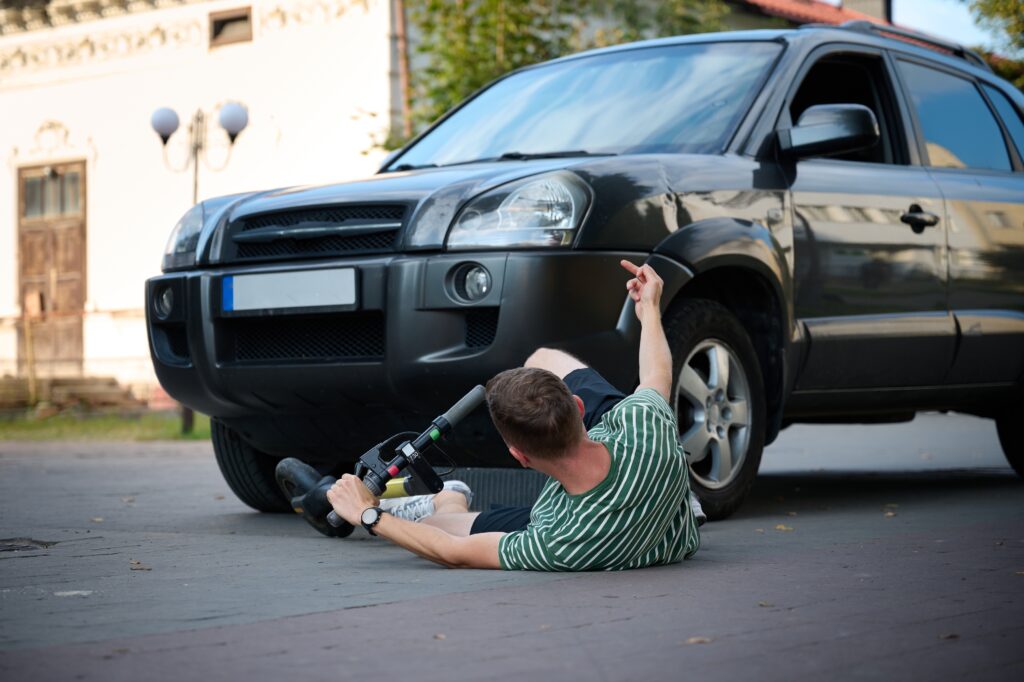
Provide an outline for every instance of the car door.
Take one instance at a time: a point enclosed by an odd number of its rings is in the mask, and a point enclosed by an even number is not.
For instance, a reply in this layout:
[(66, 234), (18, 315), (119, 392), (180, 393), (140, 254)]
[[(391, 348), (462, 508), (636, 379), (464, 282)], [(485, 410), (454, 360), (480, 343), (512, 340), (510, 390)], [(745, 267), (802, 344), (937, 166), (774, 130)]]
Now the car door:
[(826, 390), (920, 387), (940, 384), (953, 359), (956, 329), (946, 303), (946, 241), (941, 193), (927, 170), (916, 163), (917, 156), (905, 141), (909, 124), (891, 75), (891, 62), (881, 50), (850, 46), (831, 46), (812, 55), (787, 103), (780, 125), (794, 124), (805, 109), (816, 104), (854, 103), (869, 107), (878, 118), (881, 140), (875, 147), (836, 158), (810, 158), (797, 161), (791, 186), (793, 208), (795, 259), (795, 312), (804, 328), (808, 351), (797, 379), (794, 396)]
[(907, 95), (922, 144), (921, 155), (944, 196), (949, 236), (949, 300), (961, 337), (955, 361), (944, 382), (948, 385), (1015, 383), (1024, 373), (1024, 140), (1021, 109), (995, 84), (980, 82), (968, 74), (906, 57), (897, 60), (900, 77)]

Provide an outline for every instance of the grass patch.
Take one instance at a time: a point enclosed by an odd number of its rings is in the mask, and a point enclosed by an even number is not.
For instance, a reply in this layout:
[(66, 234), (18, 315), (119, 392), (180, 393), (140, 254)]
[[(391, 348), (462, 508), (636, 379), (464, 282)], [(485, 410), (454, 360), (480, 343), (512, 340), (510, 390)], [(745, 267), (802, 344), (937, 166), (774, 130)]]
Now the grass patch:
[(27, 441), (61, 440), (76, 441), (88, 440), (95, 441), (208, 440), (210, 437), (209, 417), (196, 413), (193, 432), (184, 436), (181, 432), (180, 414), (167, 412), (150, 412), (139, 414), (112, 414), (81, 412), (63, 413), (41, 417), (29, 411), (20, 414), (8, 415), (0, 420), (0, 441), (22, 440)]

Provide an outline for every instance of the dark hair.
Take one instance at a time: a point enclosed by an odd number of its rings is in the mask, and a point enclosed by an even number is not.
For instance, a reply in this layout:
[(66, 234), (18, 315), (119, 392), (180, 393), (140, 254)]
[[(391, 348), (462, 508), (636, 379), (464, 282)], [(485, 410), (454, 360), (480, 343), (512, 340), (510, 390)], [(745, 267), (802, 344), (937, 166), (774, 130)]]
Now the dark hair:
[(552, 372), (543, 369), (522, 367), (503, 371), (491, 379), (486, 386), (488, 406), (493, 422), (506, 443), (531, 456), (543, 459), (556, 459), (569, 451), (582, 437), (582, 421), (576, 402), (566, 384)]

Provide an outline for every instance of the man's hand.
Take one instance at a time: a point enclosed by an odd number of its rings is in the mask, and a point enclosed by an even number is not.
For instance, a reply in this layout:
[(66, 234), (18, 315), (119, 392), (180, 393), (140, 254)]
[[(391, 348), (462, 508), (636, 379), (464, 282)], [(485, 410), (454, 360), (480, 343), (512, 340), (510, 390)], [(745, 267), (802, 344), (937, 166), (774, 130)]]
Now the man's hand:
[(361, 515), (364, 510), (378, 505), (379, 501), (366, 487), (361, 479), (351, 474), (345, 474), (327, 491), (327, 498), (337, 513), (346, 521), (354, 526), (359, 526), (361, 522)]
[(660, 302), (663, 286), (663, 281), (650, 265), (637, 266), (627, 260), (623, 260), (619, 263), (634, 276), (626, 284), (626, 288), (629, 295), (635, 303), (635, 311), (638, 318), (641, 322), (645, 322), (645, 316), (650, 310), (652, 315), (660, 318)]
[(656, 390), (666, 401), (670, 400), (672, 384), (672, 361), (670, 349), (662, 326), (660, 304), (663, 286), (663, 281), (649, 264), (637, 266), (623, 259), (620, 264), (634, 276), (626, 285), (629, 296), (635, 303), (635, 312), (641, 324), (639, 351), (639, 380), (638, 390), (648, 388)]

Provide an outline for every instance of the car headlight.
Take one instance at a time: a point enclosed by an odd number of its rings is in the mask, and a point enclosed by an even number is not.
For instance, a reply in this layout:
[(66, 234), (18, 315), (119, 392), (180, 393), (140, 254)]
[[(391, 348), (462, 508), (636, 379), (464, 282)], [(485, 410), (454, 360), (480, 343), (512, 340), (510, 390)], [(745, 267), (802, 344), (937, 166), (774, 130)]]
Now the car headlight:
[(162, 269), (166, 271), (190, 267), (195, 264), (196, 256), (196, 249), (203, 226), (204, 213), (202, 204), (197, 204), (184, 214), (175, 226), (168, 240), (165, 250), (162, 263)]
[(589, 193), (585, 184), (571, 172), (559, 171), (529, 178), (504, 185), (472, 199), (462, 210), (454, 222), (448, 236), (447, 247), (452, 250), (476, 248), (498, 248), (528, 246), (560, 247), (570, 245), (587, 207)]

